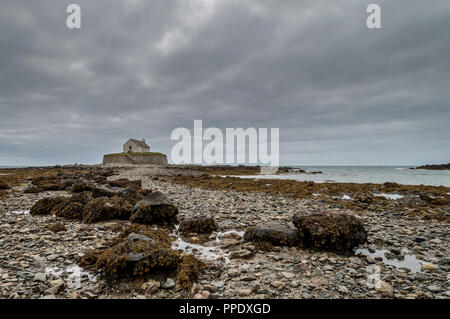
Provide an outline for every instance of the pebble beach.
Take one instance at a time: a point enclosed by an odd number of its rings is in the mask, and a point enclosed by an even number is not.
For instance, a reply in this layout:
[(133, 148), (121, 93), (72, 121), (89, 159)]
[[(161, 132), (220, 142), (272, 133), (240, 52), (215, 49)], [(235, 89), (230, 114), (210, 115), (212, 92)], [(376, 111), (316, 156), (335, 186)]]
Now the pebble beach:
[[(131, 221), (127, 220), (109, 220), (93, 223), (86, 223), (50, 215), (30, 215), (30, 209), (41, 198), (71, 195), (67, 190), (44, 191), (33, 193), (24, 192), (30, 185), (30, 181), (23, 181), (10, 189), (0, 203), (0, 298), (84, 298), (139, 298), (187, 298), (206, 299), (229, 298), (329, 298), (333, 299), (354, 298), (409, 298), (450, 299), (450, 284), (449, 223), (445, 218), (424, 218), (423, 214), (406, 214), (392, 205), (385, 209), (376, 208), (354, 209), (348, 205), (336, 205), (320, 196), (297, 198), (280, 193), (246, 191), (191, 186), (173, 179), (185, 176), (200, 176), (205, 173), (190, 169), (149, 166), (114, 167), (114, 173), (108, 180), (122, 179), (141, 180), (143, 189), (161, 192), (173, 201), (178, 208), (178, 221), (200, 216), (213, 218), (218, 228), (207, 234), (179, 234), (176, 227), (161, 227), (172, 239), (172, 249), (192, 254), (207, 265), (206, 271), (187, 289), (180, 289), (172, 278), (158, 279), (142, 276), (111, 282), (100, 271), (81, 267), (79, 262), (89, 249), (103, 249)], [(266, 223), (274, 222), (288, 226), (292, 225), (292, 216), (299, 211), (322, 211), (348, 214), (361, 221), (367, 232), (367, 241), (349, 252), (343, 253), (297, 246), (274, 246), (263, 248), (252, 242), (244, 241), (243, 236), (247, 229)], [(448, 214), (448, 205), (444, 203), (438, 210)], [(50, 226), (57, 224), (62, 228), (55, 232)], [(385, 199), (394, 203), (405, 199)]]

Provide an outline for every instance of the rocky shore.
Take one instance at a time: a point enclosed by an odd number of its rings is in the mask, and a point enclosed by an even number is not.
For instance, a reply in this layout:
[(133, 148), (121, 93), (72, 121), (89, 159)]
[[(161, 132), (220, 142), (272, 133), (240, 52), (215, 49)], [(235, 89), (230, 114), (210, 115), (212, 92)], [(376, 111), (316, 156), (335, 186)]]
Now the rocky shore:
[[(97, 167), (62, 167), (48, 169), (0, 170), (0, 298), (332, 298), (450, 298), (449, 209), (449, 189), (436, 187), (368, 184), (363, 185), (244, 179), (233, 177), (222, 178), (216, 175), (253, 175), (252, 169), (178, 167), (164, 166)], [(44, 198), (61, 198), (59, 208), (45, 212), (36, 205)], [(331, 227), (326, 233), (335, 237), (322, 237), (323, 231), (317, 231), (316, 225)], [(154, 254), (165, 257), (152, 261)], [(119, 272), (120, 276), (112, 276), (110, 272)], [(352, 249), (345, 246), (349, 239)]]
[(433, 164), (425, 165), (414, 168), (415, 169), (435, 170), (450, 170), (450, 163), (446, 163), (448, 164)]

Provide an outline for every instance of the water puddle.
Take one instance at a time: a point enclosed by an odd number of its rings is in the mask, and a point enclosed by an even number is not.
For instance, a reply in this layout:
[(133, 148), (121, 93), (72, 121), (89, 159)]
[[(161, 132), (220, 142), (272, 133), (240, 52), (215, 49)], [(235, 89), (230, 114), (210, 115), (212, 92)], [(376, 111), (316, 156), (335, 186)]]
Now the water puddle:
[(86, 271), (77, 265), (70, 265), (64, 270), (60, 268), (56, 267), (46, 267), (45, 272), (48, 274), (53, 275), (59, 277), (65, 272), (69, 275), (65, 279), (66, 283), (69, 288), (74, 289), (80, 289), (82, 286), (82, 280), (87, 281), (92, 283), (96, 282), (96, 276), (87, 271)]
[[(172, 242), (171, 248), (177, 250), (193, 254), (202, 259), (211, 261), (223, 258), (227, 264), (230, 262), (229, 257), (230, 253), (225, 251), (219, 247), (215, 246), (209, 247), (204, 245), (191, 243), (184, 240), (178, 233), (178, 226), (180, 225), (175, 225), (177, 239)], [(223, 237), (227, 235), (234, 234), (241, 238), (245, 233), (242, 231), (230, 230), (225, 232), (218, 232), (215, 239), (215, 243), (220, 243)]]
[(380, 197), (384, 197), (384, 198), (392, 200), (400, 199), (404, 197), (404, 195), (392, 194), (380, 193), (378, 194), (374, 194), (374, 196)]
[(17, 210), (15, 211), (11, 211), (6, 213), (6, 215), (10, 215), (8, 216), (15, 215), (30, 215), (29, 210)]
[(413, 273), (418, 273), (421, 269), (421, 261), (417, 259), (415, 255), (407, 253), (409, 252), (405, 249), (401, 251), (405, 254), (399, 259), (395, 258), (389, 259), (384, 255), (389, 251), (385, 249), (377, 250), (372, 253), (367, 249), (358, 249), (355, 251), (355, 255), (361, 255), (368, 256), (374, 259), (378, 257), (378, 258), (382, 258), (382, 262), (387, 265), (391, 265), (397, 268), (404, 268), (409, 270)]
[(205, 260), (216, 260), (220, 258), (224, 258), (227, 263), (229, 262), (229, 253), (227, 253), (218, 247), (209, 247), (199, 244), (195, 244), (187, 242), (180, 237), (172, 243), (172, 249), (179, 250), (196, 255), (198, 258)]

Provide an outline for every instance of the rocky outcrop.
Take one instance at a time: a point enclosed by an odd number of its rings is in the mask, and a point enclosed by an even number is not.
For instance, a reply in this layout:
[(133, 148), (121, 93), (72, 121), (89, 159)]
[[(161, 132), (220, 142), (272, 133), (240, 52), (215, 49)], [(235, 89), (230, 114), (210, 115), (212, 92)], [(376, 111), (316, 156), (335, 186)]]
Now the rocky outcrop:
[[(195, 281), (196, 282), (207, 267), (204, 263), (192, 255), (185, 255), (181, 256), (181, 253), (171, 248), (171, 239), (161, 230), (155, 229), (147, 226), (134, 224), (125, 229), (116, 239), (110, 248), (89, 250), (81, 259), (81, 263), (84, 267), (88, 267), (92, 266), (100, 270), (109, 277), (118, 277), (142, 275), (173, 275), (180, 288), (189, 289)], [(170, 277), (166, 281), (173, 281)]]
[(414, 168), (414, 169), (418, 169), (435, 170), (450, 170), (450, 163), (446, 163), (448, 164), (443, 164), (425, 165)]
[(213, 218), (195, 217), (194, 218), (190, 218), (182, 221), (179, 226), (178, 230), (182, 233), (210, 233), (216, 230), (217, 230), (217, 225), (215, 222)]
[(67, 197), (47, 197), (49, 198), (44, 198), (39, 200), (31, 207), (30, 212), (31, 215), (49, 215), (56, 206), (67, 200)]
[(144, 224), (174, 223), (175, 217), (178, 213), (178, 209), (171, 200), (166, 197), (165, 195), (158, 191), (156, 191), (137, 203), (134, 208), (130, 220), (135, 223)]
[(346, 251), (366, 242), (367, 238), (367, 233), (361, 221), (355, 217), (347, 214), (329, 211), (331, 212), (300, 212), (295, 214), (292, 221), (297, 228), (300, 242), (303, 247), (323, 249), (338, 251)]
[(244, 241), (259, 242), (267, 242), (273, 245), (277, 245), (294, 246), (298, 245), (299, 241), (299, 237), (296, 229), (292, 227), (286, 225), (273, 222), (272, 222), (250, 228), (245, 232), (244, 237)]

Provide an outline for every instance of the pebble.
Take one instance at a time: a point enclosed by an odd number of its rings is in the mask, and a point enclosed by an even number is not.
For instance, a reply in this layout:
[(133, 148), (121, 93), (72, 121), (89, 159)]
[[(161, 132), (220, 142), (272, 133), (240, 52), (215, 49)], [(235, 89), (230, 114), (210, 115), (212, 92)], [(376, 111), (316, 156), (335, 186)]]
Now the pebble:
[(171, 278), (167, 278), (166, 282), (165, 282), (163, 287), (166, 289), (173, 289), (175, 286), (175, 281)]

